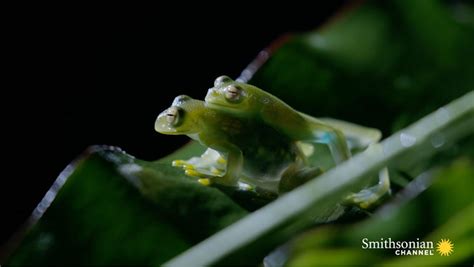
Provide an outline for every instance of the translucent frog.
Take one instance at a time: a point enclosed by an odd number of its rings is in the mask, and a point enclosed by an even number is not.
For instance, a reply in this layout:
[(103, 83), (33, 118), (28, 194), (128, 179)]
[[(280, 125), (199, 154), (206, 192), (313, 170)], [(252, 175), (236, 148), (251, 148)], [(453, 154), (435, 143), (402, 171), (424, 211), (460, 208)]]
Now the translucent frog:
[(173, 165), (184, 169), (187, 175), (200, 178), (200, 182), (204, 184), (213, 183), (229, 186), (239, 186), (245, 188), (258, 187), (272, 192), (279, 193), (285, 192), (321, 174), (321, 169), (317, 167), (312, 167), (307, 164), (307, 156), (314, 152), (308, 146), (289, 137), (257, 119), (250, 117), (239, 117), (232, 114), (208, 107), (204, 102), (184, 95), (175, 98), (171, 106), (160, 114), (155, 123), (155, 130), (163, 134), (178, 135), (187, 135), (191, 138), (198, 141), (208, 148), (201, 157), (194, 157), (188, 160), (174, 160)]
[[(328, 118), (318, 119), (297, 111), (276, 97), (253, 85), (237, 82), (226, 76), (219, 76), (214, 83), (214, 87), (209, 89), (205, 98), (206, 106), (213, 110), (226, 113), (242, 119), (251, 118), (262, 124), (272, 128), (294, 141), (301, 141), (313, 143), (322, 143), (327, 144), (337, 165), (351, 157), (349, 147), (360, 151), (370, 146), (375, 147), (382, 134), (376, 129), (369, 128), (338, 120)], [(383, 168), (379, 173), (379, 180), (378, 184), (348, 196), (346, 200), (358, 204), (361, 208), (366, 208), (373, 204), (382, 196), (390, 191), (390, 182), (387, 168)]]

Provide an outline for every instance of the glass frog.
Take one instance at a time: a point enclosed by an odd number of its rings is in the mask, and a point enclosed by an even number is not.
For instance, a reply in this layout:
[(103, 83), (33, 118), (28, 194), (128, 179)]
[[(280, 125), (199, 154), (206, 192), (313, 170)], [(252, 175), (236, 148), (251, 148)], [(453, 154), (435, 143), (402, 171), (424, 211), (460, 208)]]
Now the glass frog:
[[(206, 105), (212, 110), (224, 112), (240, 118), (252, 118), (284, 135), (293, 140), (315, 143), (323, 143), (328, 145), (334, 160), (338, 164), (348, 159), (351, 155), (349, 148), (362, 149), (375, 145), (381, 137), (381, 133), (376, 129), (369, 128), (338, 120), (328, 118), (318, 119), (297, 111), (276, 97), (255, 86), (235, 81), (227, 76), (219, 76), (214, 83), (214, 87), (209, 89), (205, 98)], [(390, 183), (387, 168), (380, 170), (378, 184), (348, 196), (347, 200), (356, 203), (363, 208), (367, 208), (388, 192), (390, 191)]]
[(175, 98), (171, 106), (159, 115), (155, 123), (155, 130), (163, 134), (176, 135), (186, 135), (209, 148), (199, 157), (194, 157), (188, 160), (177, 160), (173, 162), (174, 166), (182, 167), (187, 175), (202, 178), (198, 181), (204, 184), (211, 182), (229, 186), (239, 186), (239, 182), (245, 186), (258, 187), (272, 192), (279, 193), (287, 191), (320, 174), (321, 168), (307, 166), (307, 156), (313, 152), (306, 146), (289, 138), (275, 129), (252, 118), (242, 118), (207, 107), (204, 102), (184, 95)]

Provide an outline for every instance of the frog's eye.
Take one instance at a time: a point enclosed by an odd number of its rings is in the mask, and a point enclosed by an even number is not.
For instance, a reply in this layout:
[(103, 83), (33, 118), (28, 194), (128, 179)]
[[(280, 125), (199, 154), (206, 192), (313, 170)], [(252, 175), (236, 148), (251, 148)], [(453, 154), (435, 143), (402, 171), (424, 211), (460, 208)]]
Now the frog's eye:
[(221, 76), (215, 79), (214, 83), (214, 87), (217, 87), (225, 83), (227, 83), (233, 81), (230, 77), (224, 75), (222, 76)]
[(174, 126), (178, 126), (181, 123), (182, 119), (183, 112), (181, 108), (173, 106), (167, 110), (165, 114), (166, 118), (166, 121), (170, 124)]
[(175, 98), (173, 101), (172, 106), (178, 106), (184, 102), (185, 102), (192, 99), (192, 98), (186, 95), (180, 95), (176, 97)]
[(224, 89), (226, 99), (232, 102), (236, 102), (240, 100), (242, 95), (242, 88), (239, 86), (234, 85), (230, 85)]

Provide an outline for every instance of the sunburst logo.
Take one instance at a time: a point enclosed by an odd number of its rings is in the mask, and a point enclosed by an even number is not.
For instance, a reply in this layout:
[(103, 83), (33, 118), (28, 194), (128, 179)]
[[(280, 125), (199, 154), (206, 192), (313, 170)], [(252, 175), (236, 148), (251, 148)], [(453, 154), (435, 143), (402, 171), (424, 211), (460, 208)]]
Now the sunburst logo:
[(449, 256), (453, 251), (454, 246), (449, 239), (441, 239), (437, 244), (436, 251), (442, 256)]

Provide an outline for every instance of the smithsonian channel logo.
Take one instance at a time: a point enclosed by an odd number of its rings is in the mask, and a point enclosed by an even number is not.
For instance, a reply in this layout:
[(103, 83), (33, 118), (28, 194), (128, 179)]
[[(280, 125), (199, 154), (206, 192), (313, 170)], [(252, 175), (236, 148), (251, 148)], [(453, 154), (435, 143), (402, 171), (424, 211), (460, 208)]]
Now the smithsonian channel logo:
[(411, 256), (429, 256), (434, 255), (435, 251), (442, 256), (448, 256), (452, 254), (454, 250), (454, 244), (448, 239), (442, 239), (437, 242), (435, 248), (435, 242), (431, 241), (420, 241), (418, 237), (415, 241), (403, 241), (397, 240), (395, 241), (390, 238), (380, 238), (380, 240), (369, 240), (370, 239), (366, 238), (362, 239), (361, 249), (387, 249), (394, 250), (394, 254), (398, 256), (406, 255)]

